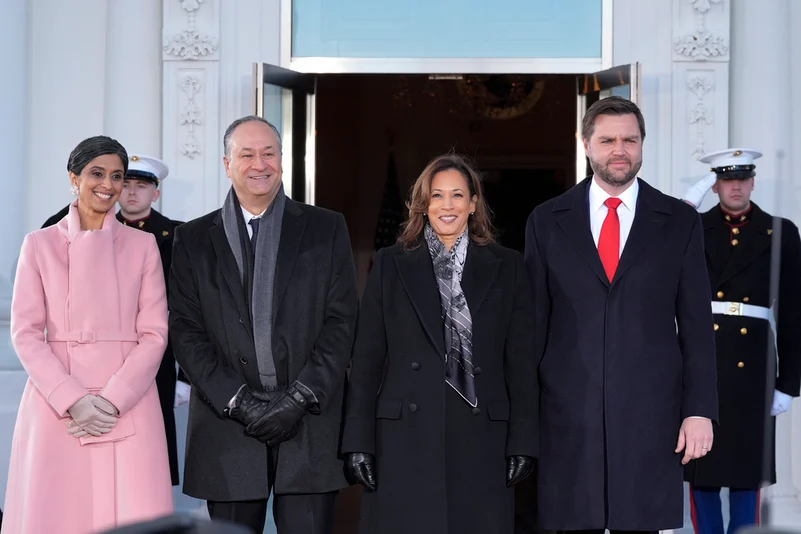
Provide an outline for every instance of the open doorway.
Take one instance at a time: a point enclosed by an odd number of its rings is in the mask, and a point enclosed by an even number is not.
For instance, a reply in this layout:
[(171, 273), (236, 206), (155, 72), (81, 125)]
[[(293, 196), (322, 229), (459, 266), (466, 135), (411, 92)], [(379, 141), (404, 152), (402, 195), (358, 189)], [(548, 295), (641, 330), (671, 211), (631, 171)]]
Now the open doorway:
[(469, 156), (483, 174), (486, 196), (492, 210), (501, 245), (523, 251), (525, 221), (535, 206), (563, 192), (576, 183), (576, 77), (572, 75), (475, 75), (453, 76), (324, 74), (317, 77), (315, 116), (316, 125), (315, 204), (344, 213), (349, 228), (360, 281), (364, 282), (375, 247), (374, 240), (386, 187), (395, 187), (401, 203), (406, 201), (411, 186), (430, 159), (451, 150)]

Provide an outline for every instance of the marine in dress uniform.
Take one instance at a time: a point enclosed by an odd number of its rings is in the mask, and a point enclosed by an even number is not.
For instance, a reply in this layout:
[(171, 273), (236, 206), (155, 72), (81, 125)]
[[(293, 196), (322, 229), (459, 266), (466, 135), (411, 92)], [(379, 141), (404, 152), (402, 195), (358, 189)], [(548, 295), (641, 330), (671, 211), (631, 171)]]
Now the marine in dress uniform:
[[(155, 236), (161, 256), (165, 279), (168, 280), (172, 254), (173, 232), (180, 222), (171, 220), (151, 207), (152, 202), (156, 201), (160, 195), (159, 185), (166, 177), (169, 171), (167, 165), (161, 160), (148, 156), (135, 154), (130, 156), (129, 166), (122, 193), (118, 202), (120, 207), (116, 216), (121, 223), (150, 233)], [(171, 476), (173, 485), (179, 485), (179, 474), (174, 407), (189, 400), (189, 383), (182, 373), (176, 374), (176, 364), (171, 345), (169, 341), (156, 378), (164, 420), (168, 446)]]
[[(706, 456), (691, 462), (685, 467), (685, 480), (690, 483), (692, 516), (696, 534), (723, 534), (724, 528), (721, 507), (720, 488), (729, 487), (730, 515), (729, 534), (744, 526), (757, 524), (759, 511), (759, 490), (763, 481), (763, 452), (769, 455), (772, 467), (769, 482), (775, 483), (775, 446), (763, 451), (769, 359), (778, 355), (771, 418), (775, 433), (775, 416), (787, 410), (792, 397), (798, 396), (801, 379), (801, 336), (797, 336), (801, 323), (801, 243), (797, 227), (788, 220), (773, 217), (749, 200), (754, 187), (755, 166), (753, 161), (762, 156), (758, 151), (747, 149), (729, 149), (705, 155), (700, 161), (711, 164), (711, 174), (689, 189), (683, 199), (698, 208), (709, 187), (720, 197), (720, 203), (702, 215), (706, 256), (711, 288), (711, 304), (715, 322), (720, 423), (712, 450)], [(781, 258), (778, 302), (782, 304), (780, 311), (770, 297), (771, 253), (775, 226), (780, 220)]]

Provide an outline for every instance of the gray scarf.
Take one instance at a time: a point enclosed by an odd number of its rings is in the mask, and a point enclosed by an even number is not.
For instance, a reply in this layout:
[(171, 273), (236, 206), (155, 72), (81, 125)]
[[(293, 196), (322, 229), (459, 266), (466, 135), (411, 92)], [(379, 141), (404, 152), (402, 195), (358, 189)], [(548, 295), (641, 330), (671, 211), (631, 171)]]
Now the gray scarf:
[(468, 251), (469, 237), (467, 230), (457, 239), (449, 252), (428, 223), (425, 229), (425, 239), (433, 262), (435, 277), (437, 281), (442, 309), (446, 355), (446, 383), (450, 386), (472, 407), (476, 407), (478, 403), (473, 370), (472, 339), (472, 320), (468, 304), (461, 287), (461, 281)]
[(282, 185), (275, 199), (262, 216), (257, 236), (255, 250), (252, 249), (239, 202), (232, 187), (222, 208), (222, 218), (227, 240), (236, 260), (246, 299), (250, 306), (254, 337), (254, 344), (261, 383), (268, 390), (276, 389), (278, 383), (272, 351), (273, 303), (275, 273), (282, 222), (286, 199)]

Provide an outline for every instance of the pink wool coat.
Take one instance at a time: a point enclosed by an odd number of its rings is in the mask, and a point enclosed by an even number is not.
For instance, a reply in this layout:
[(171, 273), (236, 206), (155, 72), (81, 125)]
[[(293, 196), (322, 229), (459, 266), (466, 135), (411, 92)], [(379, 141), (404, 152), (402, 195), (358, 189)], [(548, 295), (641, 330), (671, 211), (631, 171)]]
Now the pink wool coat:
[[(81, 231), (75, 202), (66, 217), (54, 226), (26, 235), (18, 264), (11, 310), (11, 333), (13, 345), (29, 377), (21, 400), (14, 433), (2, 529), (2, 534), (83, 534), (173, 513), (173, 501), (166, 441), (155, 378), (167, 341), (167, 304), (164, 278), (157, 244), (151, 234), (121, 225), (110, 210), (99, 231)], [(104, 436), (76, 438), (65, 433), (69, 407), (88, 393), (99, 394), (115, 405), (121, 413), (114, 429)]]

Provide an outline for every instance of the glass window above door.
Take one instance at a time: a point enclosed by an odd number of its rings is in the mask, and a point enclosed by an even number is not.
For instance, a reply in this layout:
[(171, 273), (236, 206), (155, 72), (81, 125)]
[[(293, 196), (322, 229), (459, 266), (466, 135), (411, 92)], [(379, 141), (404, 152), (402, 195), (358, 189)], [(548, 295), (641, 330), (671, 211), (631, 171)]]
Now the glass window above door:
[(602, 51), (602, 0), (292, 0), (292, 57), (368, 58), (600, 58)]

